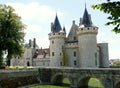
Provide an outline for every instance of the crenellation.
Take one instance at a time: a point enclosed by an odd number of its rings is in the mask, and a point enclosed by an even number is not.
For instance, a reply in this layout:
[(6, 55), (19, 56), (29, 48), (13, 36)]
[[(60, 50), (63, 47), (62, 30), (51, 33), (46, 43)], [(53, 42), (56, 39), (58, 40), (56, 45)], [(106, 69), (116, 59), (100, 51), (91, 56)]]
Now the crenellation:
[(89, 34), (97, 34), (98, 32), (98, 28), (96, 27), (88, 27), (84, 28), (79, 28), (79, 30), (77, 32), (78, 35)]
[(50, 33), (49, 36), (49, 40), (52, 39), (59, 38), (63, 38), (63, 40), (66, 36), (66, 33), (62, 32), (60, 33)]
[(78, 48), (78, 43), (68, 43), (64, 46), (67, 48)]

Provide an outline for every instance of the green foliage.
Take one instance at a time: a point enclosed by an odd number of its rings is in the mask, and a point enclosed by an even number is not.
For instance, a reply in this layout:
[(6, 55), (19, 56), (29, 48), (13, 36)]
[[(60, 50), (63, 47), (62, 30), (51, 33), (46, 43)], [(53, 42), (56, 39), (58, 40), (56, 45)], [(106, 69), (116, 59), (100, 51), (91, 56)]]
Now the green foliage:
[(120, 66), (120, 61), (116, 62), (113, 64), (116, 66)]
[(113, 25), (114, 27), (115, 28), (111, 30), (116, 33), (120, 33), (120, 1), (113, 1), (113, 2), (109, 0), (106, 1), (108, 2), (104, 3), (95, 5), (92, 5), (92, 8), (95, 9), (99, 9), (99, 10), (104, 12), (105, 13), (109, 14), (108, 18), (107, 19), (111, 20), (104, 25)]
[(1, 3), (0, 8), (0, 41), (1, 39), (0, 44), (0, 50), (2, 51), (6, 51), (8, 52), (7, 59), (7, 64), (10, 65), (10, 60), (12, 57), (12, 55), (22, 55), (22, 54), (24, 50), (23, 48), (24, 38), (25, 33), (23, 31), (25, 27), (26, 26), (22, 23), (21, 19), (22, 18), (18, 16), (14, 11), (15, 11), (11, 6), (3, 5)]
[(69, 64), (68, 65), (69, 62), (68, 57), (66, 53), (65, 47), (63, 47), (62, 50), (62, 65), (64, 66), (68, 66)]
[(116, 67), (120, 67), (120, 61), (117, 61), (115, 62), (110, 66)]

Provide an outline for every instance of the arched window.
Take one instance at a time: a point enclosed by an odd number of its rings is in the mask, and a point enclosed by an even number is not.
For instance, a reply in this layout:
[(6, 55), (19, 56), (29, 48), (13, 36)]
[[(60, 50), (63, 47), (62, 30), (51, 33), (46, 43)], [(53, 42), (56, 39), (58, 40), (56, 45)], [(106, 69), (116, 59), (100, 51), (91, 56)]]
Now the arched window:
[(28, 60), (27, 62), (27, 66), (30, 66), (30, 62)]

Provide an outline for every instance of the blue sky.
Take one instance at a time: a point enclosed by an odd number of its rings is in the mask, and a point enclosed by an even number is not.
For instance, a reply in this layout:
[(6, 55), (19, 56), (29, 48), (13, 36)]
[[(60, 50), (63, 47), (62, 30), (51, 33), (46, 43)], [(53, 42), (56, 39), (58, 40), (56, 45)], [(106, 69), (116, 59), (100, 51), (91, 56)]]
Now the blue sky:
[[(76, 24), (79, 24), (79, 20), (83, 15), (85, 7), (85, 0), (1, 0), (0, 3), (3, 4), (11, 5), (16, 11), (17, 14), (22, 17), (22, 19), (23, 23), (27, 25), (27, 27), (25, 30), (26, 35), (25, 38), (25, 42), (28, 42), (30, 38), (31, 39), (36, 38), (38, 46), (41, 47), (45, 48), (49, 47), (49, 43), (48, 34), (50, 31), (50, 25), (52, 21), (53, 23), (57, 12), (58, 17), (61, 24), (61, 26), (65, 26), (68, 34), (71, 27), (73, 19), (74, 20), (76, 21)], [(120, 38), (120, 34), (116, 34), (112, 32), (111, 33), (112, 26), (105, 26), (104, 24), (108, 21), (107, 18), (108, 15), (103, 13), (98, 10), (93, 10), (90, 6), (93, 4), (102, 3), (102, 1), (107, 1), (105, 0), (86, 0), (86, 4), (88, 12), (92, 15), (91, 16), (93, 24), (99, 27), (99, 32), (97, 38), (98, 42), (107, 42), (109, 45), (109, 58), (112, 59), (116, 59), (120, 58), (119, 49), (120, 51), (120, 44), (119, 46)]]

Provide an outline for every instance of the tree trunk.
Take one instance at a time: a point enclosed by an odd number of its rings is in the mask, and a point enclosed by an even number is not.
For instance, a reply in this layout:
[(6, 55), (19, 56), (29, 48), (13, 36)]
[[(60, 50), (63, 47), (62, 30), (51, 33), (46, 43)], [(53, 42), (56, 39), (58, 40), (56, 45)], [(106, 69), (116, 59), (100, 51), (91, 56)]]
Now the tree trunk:
[(0, 66), (4, 65), (3, 64), (3, 53), (4, 52), (0, 51)]

